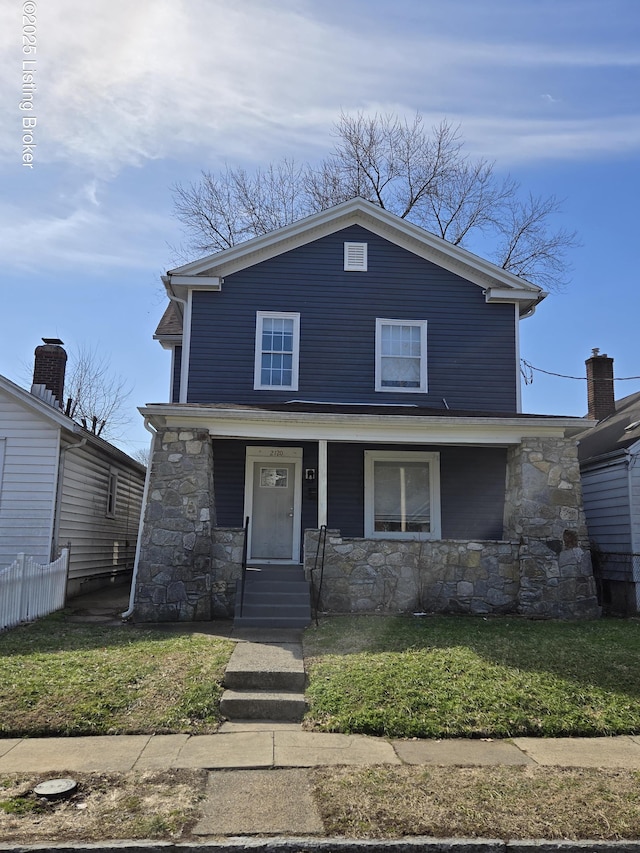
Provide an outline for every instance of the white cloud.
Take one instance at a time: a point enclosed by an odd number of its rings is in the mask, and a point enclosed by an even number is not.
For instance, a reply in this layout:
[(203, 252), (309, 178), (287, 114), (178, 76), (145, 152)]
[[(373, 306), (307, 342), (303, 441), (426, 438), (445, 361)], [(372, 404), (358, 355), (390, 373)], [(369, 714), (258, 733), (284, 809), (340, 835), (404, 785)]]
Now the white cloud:
[(155, 267), (167, 252), (161, 240), (174, 226), (161, 216), (145, 210), (130, 207), (114, 210), (114, 204), (109, 204), (110, 210), (100, 211), (91, 200), (71, 206), (59, 204), (57, 212), (34, 214), (32, 210), (7, 203), (0, 205), (0, 254), (5, 260), (5, 268), (23, 272), (48, 270), (57, 272), (89, 270), (93, 274), (121, 269), (134, 270), (148, 270)]
[[(637, 146), (636, 118), (611, 116), (605, 102), (595, 105), (592, 94), (588, 107), (572, 102), (574, 121), (563, 123), (560, 109), (554, 113), (554, 124), (522, 121), (522, 91), (540, 70), (626, 68), (640, 65), (640, 52), (630, 49), (609, 50), (596, 44), (548, 45), (536, 30), (517, 39), (471, 37), (470, 22), (457, 38), (430, 25), (429, 10), (417, 9), (415, 27), (385, 26), (390, 14), (385, 4), (377, 4), (377, 21), (364, 30), (346, 26), (338, 10), (324, 14), (312, 0), (282, 0), (276, 5), (258, 0), (161, 0), (137, 5), (125, 0), (97, 0), (79, 6), (75, 0), (57, 0), (55, 7), (39, 6), (38, 81), (36, 100), (39, 162), (73, 164), (77, 171), (109, 178), (127, 165), (163, 158), (242, 162), (270, 159), (284, 155), (311, 156), (330, 145), (330, 126), (341, 109), (397, 110), (462, 120), (466, 138), (471, 127), (475, 148), (510, 151), (524, 140), (519, 157), (562, 156), (570, 144), (589, 156), (621, 148), (621, 137), (632, 129), (626, 145)], [(9, 85), (0, 96), (2, 109), (16, 115), (15, 91)], [(17, 142), (5, 124), (4, 141), (11, 162), (17, 160)], [(4, 79), (17, 81), (14, 59), (0, 61)], [(10, 46), (6, 29), (0, 47)]]

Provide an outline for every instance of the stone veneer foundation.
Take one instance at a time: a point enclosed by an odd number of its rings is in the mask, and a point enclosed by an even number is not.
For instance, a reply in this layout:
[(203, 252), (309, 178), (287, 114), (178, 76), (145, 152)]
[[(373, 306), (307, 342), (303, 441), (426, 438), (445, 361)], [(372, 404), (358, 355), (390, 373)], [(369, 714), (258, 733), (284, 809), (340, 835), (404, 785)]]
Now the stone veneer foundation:
[[(526, 438), (508, 453), (503, 541), (448, 540), (420, 541), (344, 538), (338, 529), (328, 531), (319, 608), (331, 612), (410, 612), (519, 613), (534, 617), (589, 618), (599, 614), (588, 546), (575, 444), (570, 440)], [(244, 532), (240, 529), (215, 527), (212, 444), (206, 430), (167, 430), (156, 435), (135, 590), (135, 618), (145, 621), (190, 621), (233, 616), (236, 581), (240, 578)], [(305, 532), (304, 564), (310, 578), (317, 550), (318, 530)]]

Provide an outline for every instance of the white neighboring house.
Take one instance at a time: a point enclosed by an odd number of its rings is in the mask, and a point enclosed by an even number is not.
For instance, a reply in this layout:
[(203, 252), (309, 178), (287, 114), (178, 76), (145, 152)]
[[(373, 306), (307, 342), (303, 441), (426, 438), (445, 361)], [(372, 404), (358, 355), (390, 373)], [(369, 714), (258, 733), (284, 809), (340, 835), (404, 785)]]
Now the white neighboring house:
[(595, 349), (594, 354), (586, 361), (589, 416), (597, 422), (592, 428), (577, 436), (584, 504), (590, 541), (594, 549), (594, 573), (599, 585), (602, 605), (607, 609), (627, 614), (640, 612), (640, 391), (615, 401), (613, 359)]
[[(120, 576), (124, 578), (133, 568), (146, 468), (122, 451), (83, 428), (62, 412), (54, 391), (42, 384), (34, 384), (29, 392), (0, 375), (0, 570), (10, 564), (21, 551), (43, 563), (56, 558), (63, 547), (70, 545), (68, 596), (73, 596), (105, 584)], [(54, 352), (55, 344), (36, 349), (36, 359), (48, 356), (46, 350)], [(63, 372), (66, 357), (57, 360)]]

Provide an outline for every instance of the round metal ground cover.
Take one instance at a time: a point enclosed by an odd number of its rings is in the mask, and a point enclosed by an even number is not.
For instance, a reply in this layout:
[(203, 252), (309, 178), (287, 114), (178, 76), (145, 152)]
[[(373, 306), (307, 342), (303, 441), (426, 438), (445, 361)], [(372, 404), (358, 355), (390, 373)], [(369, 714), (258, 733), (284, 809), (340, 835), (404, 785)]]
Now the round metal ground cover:
[(77, 789), (77, 784), (74, 779), (66, 778), (60, 778), (58, 779), (53, 779), (40, 783), (33, 789), (35, 794), (49, 799), (57, 799), (67, 797), (74, 793)]

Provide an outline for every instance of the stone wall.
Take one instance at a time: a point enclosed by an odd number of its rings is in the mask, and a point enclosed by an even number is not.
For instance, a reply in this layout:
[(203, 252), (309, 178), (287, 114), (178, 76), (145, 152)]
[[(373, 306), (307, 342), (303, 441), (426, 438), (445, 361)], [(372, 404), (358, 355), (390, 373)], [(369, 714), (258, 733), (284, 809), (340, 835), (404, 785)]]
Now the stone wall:
[(213, 602), (212, 600), (213, 616), (220, 618), (232, 618), (234, 614), (236, 590), (236, 582), (241, 579), (244, 544), (244, 528), (215, 528), (213, 532), (213, 567), (215, 579), (212, 586)]
[[(372, 540), (340, 537), (340, 530), (329, 530), (327, 534), (324, 556), (324, 567), (319, 610), (333, 612), (458, 612), (483, 614), (517, 612), (519, 585), (518, 545), (510, 542)], [(305, 570), (308, 577), (312, 577), (318, 538), (318, 530), (308, 530), (305, 534)], [(316, 590), (320, 580), (317, 576), (314, 580)]]
[(134, 618), (144, 621), (190, 621), (211, 619), (213, 614), (212, 540), (211, 533), (214, 516), (213, 493), (212, 445), (208, 432), (189, 429), (182, 431), (168, 430), (160, 431), (155, 435), (148, 494), (136, 581), (134, 604)]
[[(572, 440), (528, 438), (508, 451), (504, 530), (504, 542), (371, 540), (342, 538), (338, 529), (328, 532), (320, 609), (336, 612), (410, 611), (488, 613), (516, 612), (530, 616), (552, 618), (590, 618), (599, 615), (582, 500), (577, 450)], [(305, 567), (309, 575), (316, 553), (317, 531), (308, 531), (305, 540)]]
[(579, 466), (575, 442), (571, 440), (531, 438), (527, 437), (517, 446), (510, 448), (508, 453), (504, 537), (519, 542), (520, 590), (519, 612), (527, 615), (562, 618), (589, 618), (599, 615), (583, 506)]

